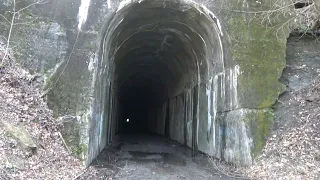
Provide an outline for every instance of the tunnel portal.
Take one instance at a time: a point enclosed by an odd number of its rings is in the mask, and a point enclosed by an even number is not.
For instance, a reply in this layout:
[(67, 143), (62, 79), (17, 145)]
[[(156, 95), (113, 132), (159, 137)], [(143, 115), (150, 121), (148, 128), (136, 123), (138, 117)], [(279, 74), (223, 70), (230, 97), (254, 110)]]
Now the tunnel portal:
[[(219, 21), (214, 14), (205, 7), (190, 1), (166, 1), (156, 0), (154, 1), (140, 1), (129, 3), (122, 2), (115, 14), (106, 23), (104, 36), (101, 48), (102, 49), (101, 72), (97, 86), (101, 93), (103, 114), (95, 129), (100, 129), (97, 142), (95, 135), (90, 138), (91, 147), (98, 146), (100, 151), (106, 146), (111, 143), (116, 134), (140, 133), (148, 133), (160, 135), (183, 144), (192, 148), (195, 154), (198, 150), (211, 154), (218, 152), (214, 141), (217, 135), (215, 124), (217, 112), (223, 109), (232, 109), (236, 104), (236, 76), (239, 70), (228, 60), (228, 49), (223, 38), (223, 32)], [(100, 152), (96, 150), (92, 156), (96, 156)]]
[[(61, 125), (61, 134), (73, 154), (89, 166), (104, 149), (111, 148), (119, 136), (125, 134), (134, 135), (145, 134), (138, 137), (146, 137), (150, 134), (192, 148), (194, 155), (198, 151), (233, 164), (243, 166), (250, 166), (264, 147), (275, 123), (274, 104), (287, 88), (279, 80), (286, 65), (286, 42), (290, 32), (288, 25), (290, 17), (281, 15), (263, 22), (265, 12), (274, 12), (275, 4), (272, 0), (259, 1), (209, 0), (73, 0), (66, 1), (60, 0), (43, 3), (19, 3), (17, 10), (26, 4), (15, 20), (16, 24), (27, 22), (28, 26), (17, 26), (11, 34), (10, 25), (3, 18), (2, 35), (11, 38), (10, 44), (17, 63), (31, 72), (36, 76), (36, 88), (43, 86), (45, 90), (43, 96)], [(12, 3), (0, 3), (3, 12), (11, 12), (14, 7)], [(289, 11), (294, 5), (289, 2), (281, 1), (281, 5)]]
[[(220, 38), (218, 33), (220, 29), (213, 30), (216, 20), (212, 14), (209, 14), (203, 9), (185, 3), (153, 1), (152, 3), (148, 2), (136, 3), (119, 10), (111, 22), (107, 33), (108, 39), (105, 57), (114, 65), (114, 69), (110, 69), (111, 76), (115, 80), (113, 85), (115, 96), (119, 104), (119, 109), (117, 119), (117, 132), (124, 133), (154, 133), (171, 137), (175, 136), (175, 133), (183, 132), (183, 141), (187, 141), (185, 129), (186, 122), (177, 122), (175, 123), (169, 121), (176, 116), (185, 116), (187, 109), (175, 112), (170, 112), (170, 101), (176, 97), (188, 91), (194, 91), (190, 95), (190, 100), (197, 101), (198, 95), (197, 89), (200, 83), (207, 81), (209, 77), (213, 74), (214, 59), (220, 59), (221, 51), (219, 41), (215, 40)], [(199, 113), (194, 109), (199, 107), (190, 107), (190, 112)], [(194, 117), (189, 117), (188, 122), (192, 121)], [(125, 121), (129, 118), (130, 122)]]

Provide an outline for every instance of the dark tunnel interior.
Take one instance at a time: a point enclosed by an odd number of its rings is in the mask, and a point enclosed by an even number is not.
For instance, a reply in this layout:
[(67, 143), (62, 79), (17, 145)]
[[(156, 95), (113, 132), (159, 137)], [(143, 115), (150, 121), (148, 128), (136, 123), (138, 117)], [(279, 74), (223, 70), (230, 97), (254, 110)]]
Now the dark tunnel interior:
[[(140, 46), (132, 48), (123, 59), (119, 59), (120, 63), (116, 67), (116, 73), (119, 74), (118, 81), (119, 82), (118, 87), (121, 112), (124, 117), (121, 118), (124, 126), (120, 127), (120, 131), (125, 132), (130, 132), (149, 133), (153, 130), (147, 128), (152, 123), (152, 119), (158, 116), (154, 110), (161, 107), (168, 99), (172, 95), (174, 90), (179, 88), (179, 82), (184, 78), (188, 79), (189, 74), (185, 70), (183, 66), (188, 66), (180, 62), (182, 58), (186, 60), (188, 55), (185, 45), (175, 34), (168, 32), (139, 32), (132, 37), (132, 43), (135, 44), (140, 41)], [(126, 122), (127, 118), (131, 121)]]

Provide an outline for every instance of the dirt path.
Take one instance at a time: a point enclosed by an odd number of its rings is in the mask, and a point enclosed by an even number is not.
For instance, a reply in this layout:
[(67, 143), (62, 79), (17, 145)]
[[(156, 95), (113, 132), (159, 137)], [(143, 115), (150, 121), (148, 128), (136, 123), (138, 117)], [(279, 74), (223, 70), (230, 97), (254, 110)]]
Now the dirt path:
[(184, 147), (176, 143), (168, 141), (161, 137), (156, 136), (128, 135), (119, 137), (117, 141), (114, 144), (113, 148), (105, 149), (88, 170), (80, 179), (106, 179), (137, 180), (173, 180), (177, 179), (190, 180), (204, 180), (213, 179), (218, 180), (222, 179), (225, 180), (233, 178), (225, 176), (214, 170), (208, 160), (204, 155), (200, 155), (196, 158), (192, 158), (190, 149)]

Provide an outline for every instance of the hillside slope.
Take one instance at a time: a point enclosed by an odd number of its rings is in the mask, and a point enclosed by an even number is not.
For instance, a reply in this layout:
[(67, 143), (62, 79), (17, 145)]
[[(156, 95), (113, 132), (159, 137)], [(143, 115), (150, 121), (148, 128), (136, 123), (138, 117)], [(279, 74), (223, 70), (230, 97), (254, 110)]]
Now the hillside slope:
[[(40, 86), (37, 77), (31, 75), (13, 63), (14, 59), (10, 57), (3, 58), (4, 52), (0, 52), (0, 179), (72, 179), (81, 171), (82, 167), (81, 163), (73, 157), (65, 148), (59, 133), (60, 126), (52, 116), (52, 112), (48, 108), (41, 96)], [(18, 132), (27, 131), (30, 135), (37, 147), (34, 152), (20, 145), (22, 144), (7, 127), (8, 124)]]
[(287, 47), (287, 66), (284, 71), (281, 80), (287, 87), (287, 91), (279, 97), (279, 99), (275, 106), (275, 121), (274, 128), (261, 155), (255, 160), (255, 164), (251, 168), (246, 170), (247, 175), (255, 179), (320, 179), (320, 55), (320, 43), (313, 37), (303, 36), (305, 37), (289, 37)]

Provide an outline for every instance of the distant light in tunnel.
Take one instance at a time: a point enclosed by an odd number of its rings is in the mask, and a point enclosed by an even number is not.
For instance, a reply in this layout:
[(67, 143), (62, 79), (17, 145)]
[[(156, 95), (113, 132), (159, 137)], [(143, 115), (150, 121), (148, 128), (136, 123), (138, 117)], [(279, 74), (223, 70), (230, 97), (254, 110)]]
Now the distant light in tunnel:
[(130, 120), (128, 119), (126, 121), (128, 124)]

